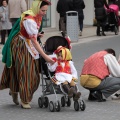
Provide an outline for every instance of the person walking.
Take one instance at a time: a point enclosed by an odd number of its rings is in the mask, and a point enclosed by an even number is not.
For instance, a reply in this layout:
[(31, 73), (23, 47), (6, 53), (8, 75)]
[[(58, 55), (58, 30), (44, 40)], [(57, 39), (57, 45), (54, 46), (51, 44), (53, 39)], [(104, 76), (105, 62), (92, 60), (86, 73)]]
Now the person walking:
[(46, 14), (48, 7), (51, 3), (49, 1), (45, 0), (34, 0), (32, 4), (32, 5), (31, 9), (22, 13), (21, 18), (19, 18), (12, 29), (12, 30), (4, 46), (2, 52), (2, 56), (3, 54), (2, 60), (5, 64), (5, 66), (2, 75), (0, 85), (0, 89), (2, 90), (8, 88), (10, 88), (10, 93), (8, 94), (12, 95), (13, 101), (17, 106), (19, 104), (18, 97), (18, 91), (20, 96), (21, 102), (21, 107), (26, 109), (30, 109), (31, 108), (30, 103), (33, 97), (34, 92), (36, 91), (39, 85), (40, 80), (39, 69), (39, 53), (48, 63), (49, 61), (52, 65), (54, 62), (49, 56), (45, 54), (37, 40), (37, 36), (43, 36), (37, 31), (40, 31), (41, 27), (42, 17)]
[(120, 66), (116, 58), (116, 55), (114, 50), (110, 48), (95, 53), (89, 57), (84, 61), (84, 64), (82, 70), (80, 74), (80, 83), (84, 88), (89, 90), (90, 92), (88, 99), (89, 100), (93, 101), (94, 100), (98, 100), (100, 102), (106, 101), (107, 100), (103, 99), (103, 95), (102, 97), (103, 94), (105, 98), (107, 98), (113, 94), (117, 91), (120, 90)]
[(22, 13), (27, 10), (27, 5), (25, 0), (9, 0), (8, 3), (8, 4), (9, 18), (12, 23), (12, 27), (13, 26)]
[(8, 8), (7, 1), (5, 0), (2, 1), (2, 6), (0, 8), (0, 16), (1, 22), (0, 20), (1, 24), (1, 40), (0, 44), (4, 44), (5, 42), (6, 32), (8, 35), (9, 36), (12, 26), (11, 22), (9, 21), (8, 14)]
[(109, 8), (109, 7), (106, 1), (107, 0), (94, 0), (95, 13), (95, 17), (97, 21), (97, 28), (96, 32), (97, 36), (101, 36), (100, 31), (100, 27), (102, 27), (102, 35), (105, 36), (107, 35), (104, 33), (105, 29), (106, 17), (107, 17), (105, 8), (104, 7), (105, 5), (108, 10)]
[(79, 24), (80, 34), (78, 35), (82, 36), (83, 26), (84, 14), (83, 9), (85, 9), (85, 4), (83, 0), (73, 0), (73, 10), (78, 12), (78, 16)]

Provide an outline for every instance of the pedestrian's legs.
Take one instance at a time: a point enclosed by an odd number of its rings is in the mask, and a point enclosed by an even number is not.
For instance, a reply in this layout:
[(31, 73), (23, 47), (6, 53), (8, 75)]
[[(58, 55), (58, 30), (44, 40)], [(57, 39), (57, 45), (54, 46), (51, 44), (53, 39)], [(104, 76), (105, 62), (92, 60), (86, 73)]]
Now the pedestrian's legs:
[(80, 20), (79, 25), (80, 23), (80, 31), (84, 30), (83, 29), (83, 20)]
[(15, 22), (19, 19), (17, 18), (11, 18), (10, 21), (12, 22), (12, 26), (14, 26)]
[(60, 25), (61, 31), (65, 32), (64, 33), (65, 35), (66, 29), (65, 18), (64, 17), (60, 17)]
[(6, 30), (1, 30), (1, 44), (4, 44), (5, 42), (5, 40)]
[(7, 30), (8, 37), (11, 31), (11, 29)]
[(101, 21), (97, 20), (97, 32), (96, 30), (97, 36), (101, 36), (100, 31), (100, 22)]
[(102, 35), (105, 36), (107, 35), (104, 33), (105, 29), (106, 20), (102, 20), (101, 22), (102, 30)]
[(60, 20), (59, 18), (59, 31), (61, 31)]
[(84, 30), (83, 29), (83, 23), (80, 23), (80, 31)]
[(82, 16), (79, 16), (79, 20), (80, 32), (80, 36), (82, 36), (83, 26), (83, 22), (84, 16), (80, 17)]

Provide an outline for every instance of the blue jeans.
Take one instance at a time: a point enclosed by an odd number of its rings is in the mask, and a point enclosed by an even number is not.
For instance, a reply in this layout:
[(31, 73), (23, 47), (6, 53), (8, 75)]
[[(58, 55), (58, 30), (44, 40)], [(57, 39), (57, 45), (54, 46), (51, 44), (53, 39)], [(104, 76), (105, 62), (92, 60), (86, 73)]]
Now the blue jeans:
[(80, 17), (79, 15), (79, 21), (80, 31), (84, 30), (83, 29), (83, 24), (84, 16)]

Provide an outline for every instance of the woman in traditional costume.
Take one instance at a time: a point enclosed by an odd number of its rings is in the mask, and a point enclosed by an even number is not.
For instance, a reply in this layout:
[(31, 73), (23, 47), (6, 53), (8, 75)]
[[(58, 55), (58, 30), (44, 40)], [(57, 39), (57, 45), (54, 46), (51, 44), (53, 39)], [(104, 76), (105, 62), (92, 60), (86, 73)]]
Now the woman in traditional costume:
[(23, 13), (20, 18), (15, 24), (2, 51), (3, 59), (2, 57), (2, 62), (4, 62), (5, 66), (3, 71), (1, 80), (0, 85), (0, 89), (10, 88), (10, 93), (8, 94), (12, 95), (13, 101), (16, 105), (19, 105), (18, 96), (18, 91), (20, 96), (21, 102), (21, 107), (26, 109), (30, 109), (31, 107), (29, 103), (32, 100), (33, 94), (37, 89), (39, 85), (40, 80), (39, 71), (39, 54), (48, 62), (53, 63), (54, 61), (47, 55), (44, 52), (40, 46), (38, 41), (37, 40), (37, 36), (40, 35), (39, 32), (41, 28), (42, 17), (46, 14), (48, 7), (50, 4), (50, 2), (46, 0), (34, 0), (32, 4), (32, 5), (31, 9)]

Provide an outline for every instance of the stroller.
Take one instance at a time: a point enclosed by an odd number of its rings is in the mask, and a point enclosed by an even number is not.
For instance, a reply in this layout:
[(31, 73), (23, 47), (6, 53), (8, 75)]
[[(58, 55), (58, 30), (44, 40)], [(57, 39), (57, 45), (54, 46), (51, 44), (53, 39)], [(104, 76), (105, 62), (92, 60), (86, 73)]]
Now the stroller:
[[(57, 85), (51, 80), (53, 75), (54, 75), (54, 71), (53, 73), (49, 71), (46, 63), (44, 59), (41, 56), (40, 60), (41, 60), (40, 64), (41, 62), (41, 75), (42, 85), (41, 83), (42, 89), (42, 94), (38, 99), (38, 104), (40, 108), (45, 107), (45, 108), (49, 107), (49, 110), (52, 112), (56, 111), (59, 112), (61, 110), (61, 106), (64, 107), (67, 105), (69, 108), (71, 105), (71, 99), (69, 98), (68, 97), (67, 93), (63, 90), (62, 85)], [(57, 48), (58, 46), (62, 46), (67, 48), (70, 49), (70, 46), (68, 42), (65, 37), (59, 36), (53, 36), (49, 38), (46, 41), (45, 45), (43, 47), (44, 51), (49, 55), (53, 54), (53, 53)], [(86, 107), (84, 100), (80, 96), (79, 100), (74, 102), (74, 107), (75, 111), (79, 111), (80, 108), (82, 112), (83, 111), (84, 111)], [(51, 95), (52, 93), (55, 97), (55, 102), (51, 101), (49, 101), (49, 97), (48, 99), (47, 95)], [(56, 94), (60, 94), (64, 96), (61, 97), (61, 103), (58, 99), (58, 95)], [(79, 91), (77, 85), (76, 86), (77, 91)]]
[(105, 31), (108, 31), (115, 32), (115, 35), (118, 35), (119, 30), (120, 20), (118, 14), (119, 9), (117, 5), (111, 4), (110, 6), (109, 4), (109, 9), (105, 10), (107, 11), (107, 20), (105, 26)]

